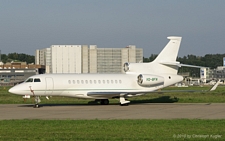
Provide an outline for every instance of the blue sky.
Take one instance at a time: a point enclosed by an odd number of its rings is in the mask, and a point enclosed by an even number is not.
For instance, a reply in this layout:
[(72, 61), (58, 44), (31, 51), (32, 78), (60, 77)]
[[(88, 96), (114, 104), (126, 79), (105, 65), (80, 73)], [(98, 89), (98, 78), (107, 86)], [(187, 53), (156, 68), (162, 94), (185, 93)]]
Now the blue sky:
[(52, 1), (42, 0), (15, 0), (0, 0), (0, 48), (2, 53), (6, 54), (14, 52), (23, 53), (34, 55), (35, 50), (49, 47), (54, 44), (96, 45), (100, 48), (121, 48), (130, 45), (136, 45), (136, 47), (144, 49), (144, 57), (148, 57), (152, 54), (158, 54), (167, 43), (167, 36), (175, 35), (183, 37), (179, 54), (182, 58), (185, 55), (192, 54), (200, 56), (207, 54), (225, 53), (225, 0), (219, 0), (214, 1), (208, 0), (191, 0), (187, 1), (175, 0), (165, 1), (139, 0), (56, 0)]

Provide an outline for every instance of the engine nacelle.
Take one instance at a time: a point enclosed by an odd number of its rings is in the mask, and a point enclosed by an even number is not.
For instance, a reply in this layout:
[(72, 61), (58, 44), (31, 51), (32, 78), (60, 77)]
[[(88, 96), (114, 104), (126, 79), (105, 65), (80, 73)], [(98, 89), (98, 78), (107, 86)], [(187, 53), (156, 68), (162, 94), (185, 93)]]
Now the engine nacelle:
[(138, 74), (137, 81), (140, 86), (153, 86), (162, 85), (164, 82), (164, 78), (160, 76), (145, 74), (140, 74), (139, 76)]
[(123, 66), (124, 68), (124, 72), (130, 71), (129, 70), (129, 63), (127, 61), (126, 64), (125, 62)]

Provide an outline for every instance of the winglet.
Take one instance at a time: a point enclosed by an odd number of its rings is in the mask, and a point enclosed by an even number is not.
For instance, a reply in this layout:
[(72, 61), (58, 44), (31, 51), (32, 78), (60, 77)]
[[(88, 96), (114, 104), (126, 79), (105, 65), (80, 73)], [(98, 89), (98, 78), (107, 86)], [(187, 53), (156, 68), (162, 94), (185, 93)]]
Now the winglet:
[(212, 91), (216, 90), (217, 86), (219, 85), (220, 79), (216, 82), (216, 84), (208, 91)]

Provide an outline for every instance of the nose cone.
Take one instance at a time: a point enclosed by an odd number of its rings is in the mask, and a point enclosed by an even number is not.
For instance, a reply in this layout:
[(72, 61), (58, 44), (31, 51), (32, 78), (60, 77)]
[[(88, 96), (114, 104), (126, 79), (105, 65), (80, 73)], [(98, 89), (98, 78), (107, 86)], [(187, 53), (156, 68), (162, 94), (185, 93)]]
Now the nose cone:
[(15, 87), (13, 87), (9, 89), (8, 92), (13, 93), (11, 94), (16, 94), (16, 91)]
[(24, 86), (22, 84), (18, 84), (20, 85), (17, 85), (9, 89), (8, 92), (13, 93), (11, 94), (24, 95), (26, 94), (25, 91)]

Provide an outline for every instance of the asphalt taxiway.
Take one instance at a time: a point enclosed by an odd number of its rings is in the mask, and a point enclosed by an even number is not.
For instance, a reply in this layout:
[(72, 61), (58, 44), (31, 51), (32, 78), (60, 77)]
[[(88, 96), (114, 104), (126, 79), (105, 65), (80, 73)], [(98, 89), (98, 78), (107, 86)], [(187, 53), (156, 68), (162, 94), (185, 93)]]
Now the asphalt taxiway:
[(198, 104), (188, 103), (146, 103), (144, 104), (136, 104), (127, 106), (111, 105), (64, 105), (58, 104), (50, 105), (52, 104), (46, 105), (42, 104), (40, 108), (33, 108), (33, 105), (29, 104), (0, 104), (0, 120), (19, 119), (62, 119), (60, 120), (69, 119), (75, 120), (82, 119), (225, 119), (225, 103), (202, 103)]

